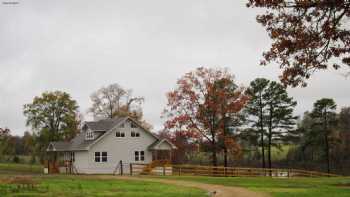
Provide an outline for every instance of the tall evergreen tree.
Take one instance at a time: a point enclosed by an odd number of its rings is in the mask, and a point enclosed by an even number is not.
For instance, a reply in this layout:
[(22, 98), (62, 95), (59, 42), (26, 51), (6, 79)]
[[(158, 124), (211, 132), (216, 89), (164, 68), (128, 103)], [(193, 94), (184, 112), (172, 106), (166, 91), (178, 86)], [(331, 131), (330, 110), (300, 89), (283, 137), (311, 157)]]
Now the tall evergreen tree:
[(268, 165), (270, 169), (272, 166), (271, 154), (271, 150), (272, 146), (278, 146), (281, 142), (285, 141), (289, 137), (295, 133), (293, 132), (297, 117), (293, 115), (294, 108), (298, 103), (292, 99), (294, 98), (288, 96), (286, 89), (280, 84), (274, 81), (272, 81), (267, 89), (264, 98), (267, 104), (267, 115), (266, 119), (268, 147)]
[(326, 159), (327, 168), (327, 172), (330, 173), (330, 156), (331, 138), (332, 130), (336, 125), (336, 104), (334, 100), (332, 99), (326, 98), (322, 98), (324, 99), (317, 100), (314, 104), (313, 110), (310, 116), (314, 119), (315, 123), (314, 128), (320, 131), (319, 135), (323, 137), (324, 143), (324, 151)]
[(271, 151), (272, 146), (279, 146), (281, 142), (285, 141), (292, 134), (297, 117), (293, 116), (294, 107), (298, 104), (292, 99), (294, 98), (288, 96), (286, 89), (280, 84), (276, 82), (261, 78), (258, 78), (251, 82), (250, 87), (247, 92), (251, 99), (246, 108), (250, 125), (249, 131), (254, 131), (259, 134), (259, 143), (261, 148), (262, 158), (262, 165), (264, 169), (266, 167), (265, 148), (267, 147), (268, 168), (272, 168)]
[(249, 113), (248, 121), (250, 124), (251, 129), (245, 130), (250, 132), (247, 134), (251, 136), (256, 134), (256, 138), (251, 138), (250, 136), (250, 139), (256, 139), (260, 141), (255, 143), (255, 144), (259, 144), (261, 148), (261, 152), (262, 166), (264, 168), (266, 167), (265, 152), (265, 144), (264, 139), (266, 131), (264, 127), (264, 117), (266, 117), (266, 111), (265, 109), (267, 104), (264, 99), (265, 90), (267, 87), (270, 81), (266, 79), (262, 78), (258, 78), (256, 79), (250, 83), (250, 87), (248, 89), (246, 94), (250, 96), (250, 100), (248, 103), (246, 107), (246, 111), (248, 115)]

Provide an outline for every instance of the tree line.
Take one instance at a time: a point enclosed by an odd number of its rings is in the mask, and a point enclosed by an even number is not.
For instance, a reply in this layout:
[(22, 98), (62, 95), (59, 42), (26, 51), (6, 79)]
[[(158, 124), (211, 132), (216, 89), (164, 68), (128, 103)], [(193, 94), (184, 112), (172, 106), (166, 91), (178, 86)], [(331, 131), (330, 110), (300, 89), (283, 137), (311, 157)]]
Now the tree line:
[[(282, 159), (286, 162), (289, 160), (309, 163), (314, 161), (320, 164), (324, 163), (326, 167), (321, 169), (331, 173), (332, 164), (340, 163), (336, 158), (340, 152), (343, 156), (341, 162), (350, 161), (347, 155), (350, 130), (350, 120), (349, 107), (342, 108), (340, 113), (337, 114), (335, 100), (328, 98), (322, 98), (314, 102), (313, 109), (302, 117), (296, 116), (294, 111), (297, 103), (288, 93), (283, 84), (263, 78), (258, 78), (252, 81), (248, 87), (238, 86), (233, 75), (229, 73), (227, 69), (214, 69), (202, 67), (186, 74), (178, 80), (175, 89), (167, 94), (168, 102), (163, 114), (165, 121), (165, 128), (160, 134), (170, 139), (179, 147), (174, 161), (181, 163), (192, 162), (197, 155), (204, 152), (211, 153), (205, 158), (211, 160), (211, 165), (215, 166), (220, 165), (228, 166), (238, 165), (246, 161), (253, 161), (255, 167), (269, 168), (280, 167), (280, 163), (273, 165), (272, 153), (281, 151), (286, 147), (294, 147), (288, 151), (288, 157)], [(310, 160), (310, 151), (318, 156)], [(217, 154), (222, 155), (222, 162), (218, 161)], [(227, 158), (231, 158), (230, 163)]]
[[(251, 165), (264, 168), (280, 167), (281, 163), (293, 163), (297, 166), (303, 164), (303, 168), (315, 168), (312, 164), (320, 164), (316, 167), (324, 166), (323, 170), (331, 172), (333, 168), (344, 167), (350, 160), (348, 153), (350, 138), (350, 107), (345, 107), (338, 113), (333, 99), (323, 98), (315, 101), (313, 108), (301, 117), (296, 116), (294, 111), (297, 103), (288, 93), (286, 87), (281, 83), (263, 78), (256, 78), (246, 87), (237, 83), (234, 76), (225, 68), (207, 68), (201, 67), (183, 75), (177, 82), (175, 88), (166, 94), (167, 98), (167, 104), (162, 114), (165, 121), (164, 128), (156, 134), (171, 140), (178, 148), (175, 153), (173, 160), (177, 163), (196, 162), (196, 157), (205, 156), (207, 160), (211, 160), (211, 165), (217, 166)], [(32, 102), (24, 105), (23, 112), (26, 118), (26, 123), (32, 132), (25, 132), (24, 137), (12, 136), (9, 129), (0, 129), (0, 151), (2, 156), (8, 155), (12, 156), (12, 160), (17, 161), (16, 155), (31, 155), (31, 162), (43, 161), (47, 158), (46, 149), (50, 141), (69, 141), (79, 133), (83, 119), (76, 101), (67, 93), (59, 91), (45, 92), (34, 98)], [(128, 115), (138, 121), (146, 127), (151, 128), (149, 124), (142, 119), (142, 107), (143, 97), (134, 97), (131, 90), (126, 90), (116, 83), (98, 90), (91, 95), (92, 106), (88, 110), (96, 119), (111, 118)], [(277, 161), (273, 159), (274, 152), (282, 151), (287, 147), (291, 147), (285, 157)]]

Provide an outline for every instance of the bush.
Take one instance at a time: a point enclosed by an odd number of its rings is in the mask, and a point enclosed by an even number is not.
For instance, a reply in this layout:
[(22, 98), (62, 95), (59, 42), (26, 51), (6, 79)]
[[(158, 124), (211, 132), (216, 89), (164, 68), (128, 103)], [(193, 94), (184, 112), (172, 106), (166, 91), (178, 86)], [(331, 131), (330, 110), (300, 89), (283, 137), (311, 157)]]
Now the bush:
[(15, 163), (19, 163), (20, 160), (18, 156), (16, 154), (13, 158), (13, 162)]

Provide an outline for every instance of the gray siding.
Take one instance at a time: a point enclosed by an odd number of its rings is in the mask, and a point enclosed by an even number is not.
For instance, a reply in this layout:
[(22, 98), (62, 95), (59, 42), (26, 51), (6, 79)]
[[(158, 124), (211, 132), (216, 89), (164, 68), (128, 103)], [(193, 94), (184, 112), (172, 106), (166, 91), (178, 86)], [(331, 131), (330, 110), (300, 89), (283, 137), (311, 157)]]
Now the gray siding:
[[(152, 152), (147, 150), (148, 146), (153, 143), (156, 139), (152, 135), (140, 128), (131, 128), (129, 124), (125, 124), (125, 128), (115, 128), (95, 144), (91, 146), (89, 151), (79, 152), (76, 153), (76, 158), (75, 165), (79, 173), (96, 174), (111, 174), (121, 159), (125, 165), (124, 172), (127, 173), (129, 172), (129, 167), (128, 167), (130, 163), (150, 163), (152, 160)], [(95, 162), (94, 156), (95, 152), (108, 152), (108, 162)], [(135, 161), (134, 151), (145, 151), (145, 161)], [(118, 131), (125, 132), (125, 137), (116, 138), (115, 133)], [(131, 137), (131, 132), (132, 130), (140, 133), (140, 137)]]

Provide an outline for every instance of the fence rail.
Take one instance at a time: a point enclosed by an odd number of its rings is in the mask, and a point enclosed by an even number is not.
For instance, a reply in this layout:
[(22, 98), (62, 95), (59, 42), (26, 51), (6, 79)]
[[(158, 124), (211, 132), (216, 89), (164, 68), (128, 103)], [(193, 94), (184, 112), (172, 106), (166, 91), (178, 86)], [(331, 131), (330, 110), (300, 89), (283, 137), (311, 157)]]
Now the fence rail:
[(300, 177), (340, 177), (341, 175), (327, 173), (315, 171), (301, 170), (297, 169), (275, 168), (256, 168), (234, 167), (212, 166), (190, 165), (173, 165), (168, 162), (154, 161), (151, 163), (125, 163), (120, 161), (116, 166), (113, 173), (115, 175), (122, 175), (126, 174), (131, 175), (173, 175), (184, 176), (188, 175), (195, 176), (204, 176), (227, 177), (277, 177), (281, 178)]
[(301, 170), (295, 169), (280, 169), (274, 168), (270, 169), (266, 168), (247, 168), (233, 167), (211, 166), (206, 166), (184, 165), (172, 165), (172, 169), (173, 175), (188, 175), (211, 176), (216, 176), (220, 177), (222, 176), (227, 177), (231, 176), (246, 177), (269, 176), (276, 177), (286, 177), (284, 178), (293, 177), (337, 177), (341, 175), (339, 175), (326, 173), (314, 171)]
[(171, 165), (167, 163), (161, 163), (155, 162), (153, 163), (147, 164), (131, 163), (130, 166), (130, 175), (164, 175), (162, 176), (168, 175), (172, 175), (173, 173), (172, 169), (173, 169)]

